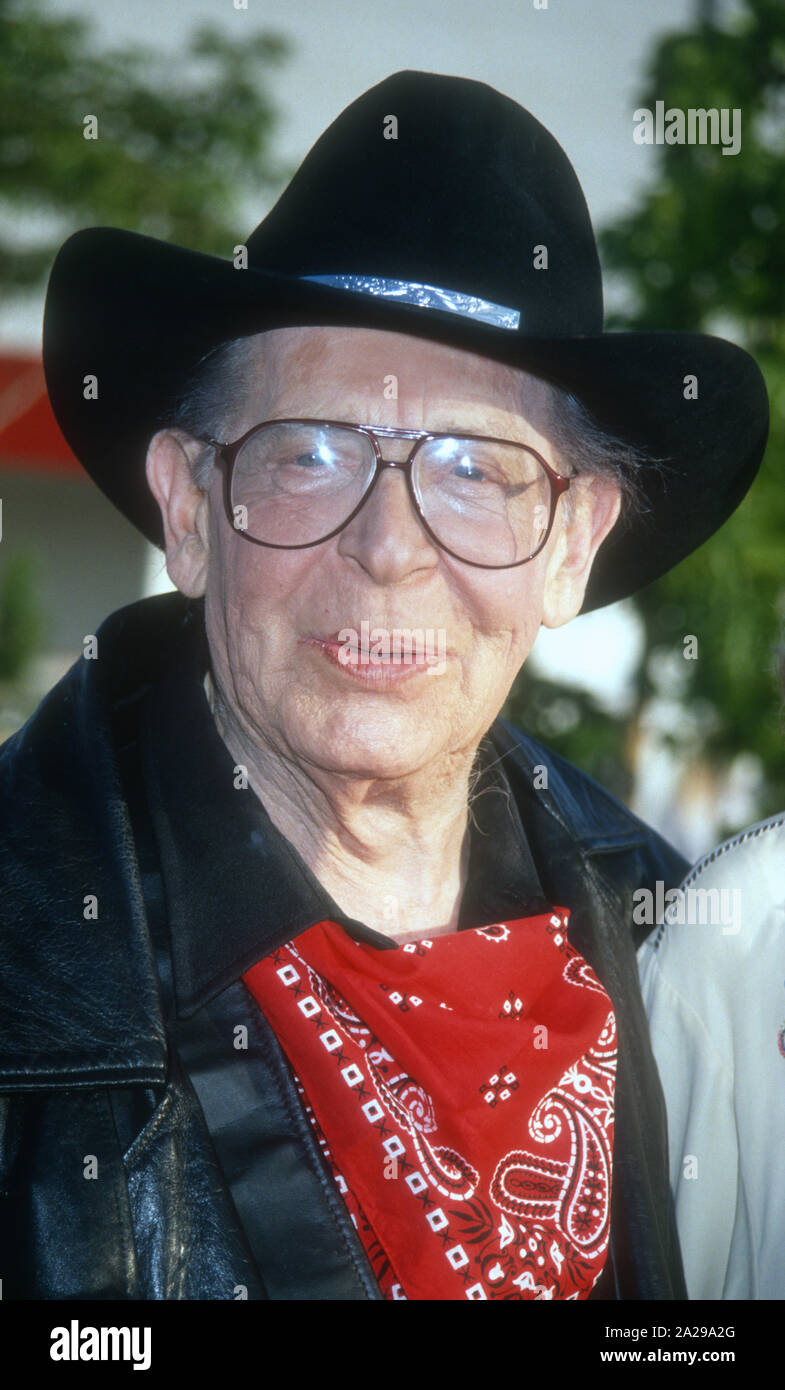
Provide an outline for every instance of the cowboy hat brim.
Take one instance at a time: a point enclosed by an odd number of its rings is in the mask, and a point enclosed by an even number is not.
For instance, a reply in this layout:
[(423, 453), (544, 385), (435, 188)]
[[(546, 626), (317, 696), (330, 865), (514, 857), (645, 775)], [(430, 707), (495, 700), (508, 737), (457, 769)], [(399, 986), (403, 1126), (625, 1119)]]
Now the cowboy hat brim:
[[(597, 555), (582, 611), (590, 611), (631, 594), (661, 576), (708, 539), (736, 509), (757, 473), (768, 432), (768, 397), (760, 369), (744, 350), (718, 337), (680, 332), (624, 332), (543, 336), (502, 328), (450, 311), (375, 297), (256, 267), (238, 269), (230, 262), (118, 229), (98, 228), (75, 233), (61, 248), (51, 274), (44, 316), (44, 367), (52, 406), (68, 443), (94, 481), (141, 532), (159, 547), (163, 544), (161, 517), (143, 473), (146, 447), (199, 360), (220, 342), (282, 326), (325, 325), (371, 328), (420, 336), (528, 371), (574, 391), (603, 427), (644, 448), (664, 466), (643, 466), (639, 478), (645, 500), (644, 512), (615, 527)], [(84, 393), (87, 376), (97, 377), (97, 395)]]

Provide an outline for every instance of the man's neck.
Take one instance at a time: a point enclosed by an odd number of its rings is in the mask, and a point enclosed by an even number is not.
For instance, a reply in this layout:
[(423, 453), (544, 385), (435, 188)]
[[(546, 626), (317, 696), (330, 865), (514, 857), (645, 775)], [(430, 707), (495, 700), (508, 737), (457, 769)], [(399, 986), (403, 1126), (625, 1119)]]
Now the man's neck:
[(255, 745), (252, 749), (216, 692), (208, 672), (204, 685), (217, 730), (236, 762), (247, 767), (248, 781), (275, 826), (289, 841), (344, 913), (399, 942), (457, 931), (462, 893), (466, 882), (469, 854), (467, 794), (472, 755), (456, 762), (452, 777), (445, 782), (443, 768), (437, 784), (431, 769), (423, 769), (391, 786), (303, 768), (274, 750)]

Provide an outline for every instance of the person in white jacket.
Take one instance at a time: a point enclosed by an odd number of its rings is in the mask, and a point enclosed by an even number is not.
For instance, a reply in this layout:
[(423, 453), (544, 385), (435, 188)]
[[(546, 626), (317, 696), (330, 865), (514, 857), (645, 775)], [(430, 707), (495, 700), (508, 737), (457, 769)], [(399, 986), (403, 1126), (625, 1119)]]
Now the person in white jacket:
[(638, 955), (644, 1001), (667, 1105), (671, 1179), (688, 1292), (690, 1299), (785, 1299), (785, 812), (749, 828), (718, 847), (695, 866), (676, 893), (670, 893), (661, 925), (646, 939)]

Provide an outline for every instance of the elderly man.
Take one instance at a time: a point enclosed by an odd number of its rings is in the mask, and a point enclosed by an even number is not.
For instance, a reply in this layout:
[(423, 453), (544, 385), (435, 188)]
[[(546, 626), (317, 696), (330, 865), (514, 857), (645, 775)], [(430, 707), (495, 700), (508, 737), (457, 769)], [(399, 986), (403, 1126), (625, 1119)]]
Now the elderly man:
[(80, 232), (59, 253), (46, 303), (45, 360), (51, 397), (66, 435), (96, 482), (165, 553), (177, 592), (110, 616), (88, 652), (5, 749), (4, 958), (0, 1082), (4, 1122), (2, 1227), (6, 1298), (292, 1299), (684, 1298), (685, 1291), (669, 1202), (664, 1112), (637, 983), (631, 893), (682, 876), (682, 859), (590, 780), (497, 716), (541, 624), (555, 627), (656, 577), (722, 524), (752, 479), (766, 438), (766, 399), (755, 364), (728, 343), (682, 335), (602, 335), (600, 274), (588, 214), (573, 171), (557, 143), (526, 111), (486, 86), (460, 79), (404, 72), (364, 94), (322, 136), (274, 209), (229, 264), (116, 231)]

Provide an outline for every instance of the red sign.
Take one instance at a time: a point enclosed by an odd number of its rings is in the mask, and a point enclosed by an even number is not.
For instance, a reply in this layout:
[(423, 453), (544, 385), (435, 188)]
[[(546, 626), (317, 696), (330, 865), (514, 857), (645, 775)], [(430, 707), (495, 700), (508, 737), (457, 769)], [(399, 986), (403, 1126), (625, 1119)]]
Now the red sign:
[(71, 451), (57, 424), (48, 399), (42, 365), (39, 358), (7, 355), (0, 355), (0, 471), (30, 471), (68, 475), (88, 479), (86, 474)]

